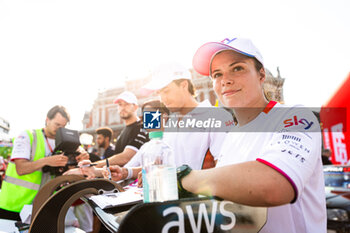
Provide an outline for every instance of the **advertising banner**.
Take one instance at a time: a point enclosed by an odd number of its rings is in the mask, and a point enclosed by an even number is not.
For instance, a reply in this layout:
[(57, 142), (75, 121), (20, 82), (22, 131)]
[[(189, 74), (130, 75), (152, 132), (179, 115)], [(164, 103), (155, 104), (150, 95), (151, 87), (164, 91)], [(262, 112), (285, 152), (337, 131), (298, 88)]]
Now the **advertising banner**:
[(326, 104), (321, 108), (320, 114), (321, 126), (323, 134), (324, 149), (330, 149), (331, 153), (331, 162), (334, 164), (345, 164), (349, 161), (350, 157), (350, 137), (349, 130), (350, 116), (349, 112), (350, 106), (350, 73), (339, 88)]

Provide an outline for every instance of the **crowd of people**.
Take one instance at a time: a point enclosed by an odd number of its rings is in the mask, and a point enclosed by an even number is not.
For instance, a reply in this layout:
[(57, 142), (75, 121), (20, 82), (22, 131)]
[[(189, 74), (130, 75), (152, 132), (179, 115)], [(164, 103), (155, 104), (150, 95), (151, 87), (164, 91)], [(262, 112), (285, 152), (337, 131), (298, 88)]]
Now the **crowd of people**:
[[(215, 115), (223, 122), (233, 124), (226, 124), (218, 131), (207, 130), (171, 131), (164, 129), (163, 140), (174, 150), (176, 167), (182, 166), (185, 172), (178, 181), (180, 192), (216, 196), (236, 203), (253, 206), (267, 207), (267, 221), (260, 232), (326, 232), (326, 209), (321, 154), (321, 135), (318, 122), (312, 112), (298, 105), (288, 106), (266, 98), (263, 87), (266, 76), (263, 58), (259, 51), (249, 39), (236, 38), (203, 44), (196, 52), (193, 58), (193, 67), (198, 73), (211, 78), (214, 90), (223, 107), (213, 107), (207, 99), (199, 103), (195, 98), (195, 92), (190, 71), (177, 63), (163, 64), (153, 71), (152, 81), (142, 88), (156, 93), (159, 98), (143, 103), (142, 110), (160, 111), (165, 123), (167, 119), (202, 118)], [(65, 166), (68, 160), (63, 154), (53, 155), (55, 144), (55, 136), (58, 128), (65, 127), (71, 118), (63, 106), (54, 106), (47, 114), (44, 129), (23, 131), (15, 140), (13, 151), (0, 194), (0, 218), (20, 220), (19, 213), (24, 205), (31, 204), (39, 189), (53, 177), (49, 173), (41, 171), (44, 166), (58, 167)], [(96, 128), (97, 144), (105, 153), (99, 158), (93, 160), (85, 150), (80, 148), (77, 158), (78, 168), (70, 169), (63, 174), (83, 174), (89, 179), (97, 177), (110, 177), (115, 181), (126, 179), (140, 179), (143, 147), (149, 140), (147, 131), (137, 113), (139, 106), (136, 96), (127, 90), (118, 96), (114, 102), (117, 106), (118, 112), (125, 125), (114, 146), (110, 144), (114, 132), (108, 127)], [(307, 119), (308, 125), (298, 123), (296, 119)], [(82, 167), (93, 162), (96, 166)], [(111, 166), (106, 170), (106, 159)], [(88, 231), (92, 231), (92, 225)]]

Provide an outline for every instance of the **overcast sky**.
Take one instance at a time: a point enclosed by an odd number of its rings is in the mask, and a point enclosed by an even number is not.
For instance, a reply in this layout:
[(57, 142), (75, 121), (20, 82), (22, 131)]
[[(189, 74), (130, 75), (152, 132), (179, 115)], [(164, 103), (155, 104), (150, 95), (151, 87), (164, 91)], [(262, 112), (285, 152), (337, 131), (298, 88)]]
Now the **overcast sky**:
[(47, 111), (54, 105), (59, 104), (66, 106), (71, 114), (71, 123), (68, 127), (77, 130), (81, 129), (84, 112), (90, 110), (99, 91), (123, 85), (126, 77), (131, 79), (145, 77), (157, 64), (172, 61), (179, 62), (190, 68), (193, 55), (198, 47), (207, 41), (217, 41), (238, 36), (250, 38), (260, 50), (265, 60), (265, 65), (275, 76), (277, 65), (286, 81), (284, 87), (285, 100), (287, 104), (299, 103), (313, 107), (320, 107), (330, 98), (350, 71), (350, 0), (316, 0), (312, 1), (298, 0), (291, 1), (269, 0), (212, 1), (196, 0), (158, 1), (136, 0), (132, 1), (44, 0), (6, 0), (0, 0), (0, 75), (1, 85), (0, 98), (1, 102), (0, 115), (11, 123), (11, 136), (16, 136), (21, 130), (43, 127)]

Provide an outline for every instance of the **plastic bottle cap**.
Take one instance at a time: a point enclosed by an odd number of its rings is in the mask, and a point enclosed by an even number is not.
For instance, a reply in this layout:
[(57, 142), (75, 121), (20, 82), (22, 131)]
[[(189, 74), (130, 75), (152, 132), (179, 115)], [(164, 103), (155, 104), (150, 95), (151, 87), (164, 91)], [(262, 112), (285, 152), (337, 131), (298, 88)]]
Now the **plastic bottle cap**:
[(150, 139), (157, 138), (162, 138), (163, 136), (163, 132), (161, 131), (153, 131), (149, 133), (149, 137)]

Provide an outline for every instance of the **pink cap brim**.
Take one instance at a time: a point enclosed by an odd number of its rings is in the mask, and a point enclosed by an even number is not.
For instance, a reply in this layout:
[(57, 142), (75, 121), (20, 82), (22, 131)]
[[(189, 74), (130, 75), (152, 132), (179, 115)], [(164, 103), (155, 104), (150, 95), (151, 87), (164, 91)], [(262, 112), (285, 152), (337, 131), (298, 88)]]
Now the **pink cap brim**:
[(193, 58), (192, 64), (194, 69), (200, 74), (205, 76), (209, 76), (210, 74), (210, 64), (212, 59), (214, 55), (220, 51), (227, 50), (235, 50), (232, 47), (218, 42), (208, 42), (200, 47), (196, 52)]
[(113, 103), (116, 104), (121, 100), (123, 99), (119, 98), (116, 98)]

